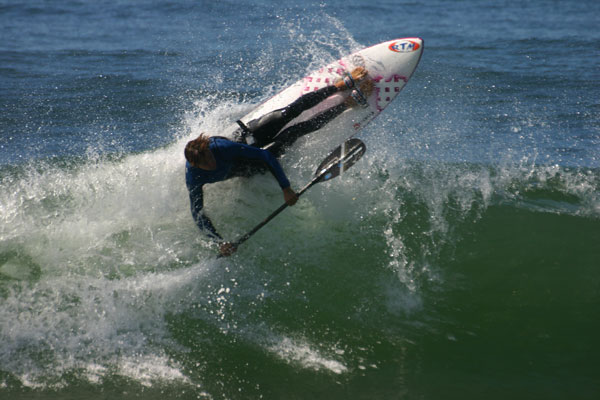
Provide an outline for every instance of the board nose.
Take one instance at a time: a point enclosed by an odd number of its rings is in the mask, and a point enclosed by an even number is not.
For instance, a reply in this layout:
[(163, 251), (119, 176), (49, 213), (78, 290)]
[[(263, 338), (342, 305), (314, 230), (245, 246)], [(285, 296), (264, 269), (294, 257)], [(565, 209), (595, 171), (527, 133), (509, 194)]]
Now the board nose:
[(419, 45), (418, 51), (421, 52), (423, 51), (424, 44), (424, 40), (421, 38), (414, 38), (415, 43)]
[(420, 59), (422, 53), (424, 48), (424, 40), (421, 38), (416, 38), (412, 39), (415, 44), (415, 48), (416, 46), (417, 48), (414, 53), (416, 53), (417, 57)]
[(424, 47), (424, 39), (417, 37), (413, 38), (409, 38), (405, 39), (409, 44), (408, 46), (409, 52), (404, 54), (411, 59), (412, 68), (416, 68), (416, 66), (420, 60)]
[(423, 51), (424, 41), (423, 39), (418, 37), (413, 37), (415, 38), (409, 38), (405, 39), (408, 40), (413, 45), (412, 49), (413, 51), (411, 52), (419, 54)]

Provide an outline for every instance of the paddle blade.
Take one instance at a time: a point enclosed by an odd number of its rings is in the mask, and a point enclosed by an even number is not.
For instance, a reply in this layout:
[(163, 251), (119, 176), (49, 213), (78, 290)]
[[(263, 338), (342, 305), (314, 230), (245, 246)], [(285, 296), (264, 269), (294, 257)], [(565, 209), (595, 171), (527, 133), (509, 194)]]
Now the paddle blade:
[(366, 146), (361, 140), (354, 138), (348, 140), (338, 147), (320, 164), (315, 173), (315, 176), (319, 178), (318, 181), (321, 182), (332, 179), (345, 172), (360, 159), (366, 150)]

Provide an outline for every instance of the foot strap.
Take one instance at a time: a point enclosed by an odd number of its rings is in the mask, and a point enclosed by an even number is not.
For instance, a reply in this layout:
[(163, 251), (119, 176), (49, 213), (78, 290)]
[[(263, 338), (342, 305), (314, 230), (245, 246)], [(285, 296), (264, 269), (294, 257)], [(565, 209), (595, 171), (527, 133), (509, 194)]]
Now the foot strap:
[(354, 89), (351, 93), (351, 96), (355, 102), (364, 108), (368, 107), (368, 103), (367, 99), (362, 92), (358, 89)]
[(350, 73), (346, 72), (345, 71), (343, 78), (344, 84), (346, 85), (347, 89), (353, 89), (356, 85), (356, 84)]

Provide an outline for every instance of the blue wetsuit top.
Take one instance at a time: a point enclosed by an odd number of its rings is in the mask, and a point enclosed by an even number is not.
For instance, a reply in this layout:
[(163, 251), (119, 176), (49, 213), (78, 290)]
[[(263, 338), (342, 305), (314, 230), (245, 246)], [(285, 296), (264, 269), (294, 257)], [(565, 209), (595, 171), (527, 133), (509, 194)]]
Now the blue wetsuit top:
[(206, 170), (194, 167), (188, 162), (186, 162), (186, 185), (189, 192), (192, 215), (196, 223), (201, 230), (207, 230), (210, 236), (214, 238), (222, 239), (216, 230), (209, 218), (204, 215), (202, 211), (203, 207), (203, 184), (212, 183), (223, 181), (232, 177), (231, 173), (233, 168), (244, 163), (245, 160), (256, 160), (263, 161), (269, 168), (277, 180), (282, 189), (289, 187), (290, 183), (279, 163), (269, 151), (239, 143), (233, 142), (224, 138), (218, 137), (211, 137), (209, 147), (216, 161), (216, 170)]

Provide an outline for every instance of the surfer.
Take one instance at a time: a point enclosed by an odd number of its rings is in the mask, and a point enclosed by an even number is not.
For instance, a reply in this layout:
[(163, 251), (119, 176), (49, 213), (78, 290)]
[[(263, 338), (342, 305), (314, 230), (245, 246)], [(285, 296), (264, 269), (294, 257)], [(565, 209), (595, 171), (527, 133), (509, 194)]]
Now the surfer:
[[(294, 205), (298, 198), (276, 157), (281, 155), (285, 149), (301, 136), (319, 129), (332, 120), (348, 107), (366, 102), (363, 90), (367, 93), (373, 88), (368, 84), (366, 68), (358, 67), (334, 84), (304, 95), (286, 107), (271, 112), (247, 124), (237, 121), (241, 128), (238, 132), (238, 140), (233, 141), (217, 136), (212, 137), (202, 134), (197, 138), (187, 143), (184, 152), (186, 160), (186, 183), (189, 193), (192, 215), (198, 227), (215, 240), (223, 240), (210, 220), (203, 212), (203, 186), (208, 183), (215, 183), (237, 176), (248, 176), (258, 171), (265, 166), (272, 172), (282, 190), (285, 202), (289, 205)], [(313, 107), (332, 95), (344, 90), (351, 90), (349, 100), (322, 113), (307, 121), (282, 129), (304, 111)], [(233, 254), (236, 250), (235, 246), (227, 242), (221, 242), (220, 253), (226, 256)]]
[[(367, 99), (373, 89), (373, 82), (367, 78), (367, 70), (363, 67), (356, 67), (351, 74), (346, 73), (342, 79), (332, 85), (305, 94), (284, 108), (275, 110), (245, 124), (241, 120), (236, 121), (240, 127), (234, 134), (238, 137), (238, 141), (262, 148), (266, 148), (274, 155), (278, 157), (300, 137), (320, 129), (339, 115), (348, 108), (357, 105), (366, 106)], [(341, 91), (350, 90), (349, 96), (341, 104), (332, 107), (308, 120), (286, 127), (292, 121), (305, 111), (314, 107), (329, 97)]]

